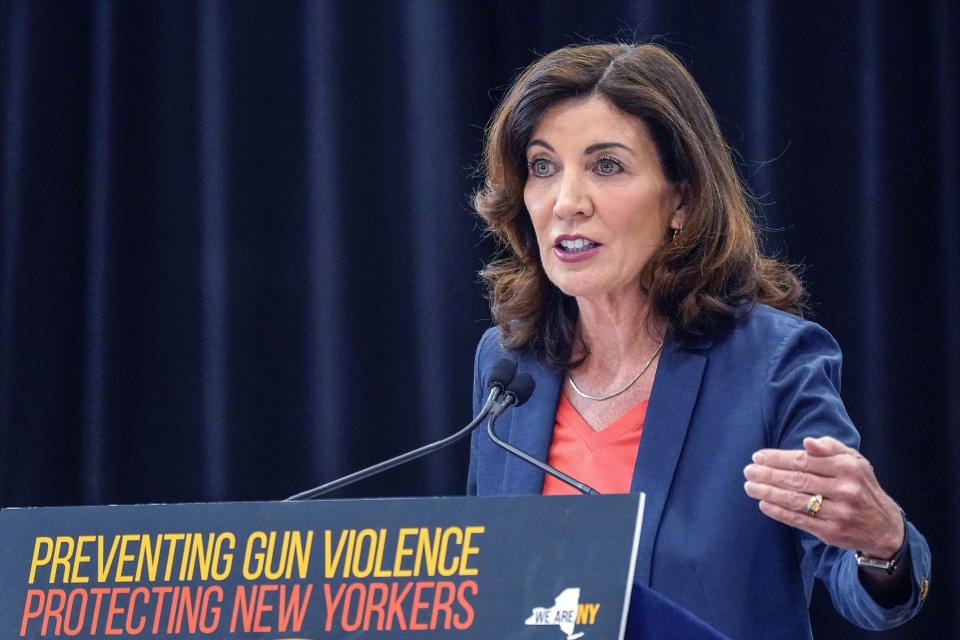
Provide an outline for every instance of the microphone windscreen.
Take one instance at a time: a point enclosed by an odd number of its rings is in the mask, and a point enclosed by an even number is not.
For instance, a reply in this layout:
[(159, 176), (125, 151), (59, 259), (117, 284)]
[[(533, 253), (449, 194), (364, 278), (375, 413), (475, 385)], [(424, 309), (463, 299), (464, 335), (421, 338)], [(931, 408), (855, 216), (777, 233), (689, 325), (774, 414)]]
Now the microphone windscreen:
[(501, 358), (492, 365), (490, 372), (488, 384), (488, 388), (492, 388), (495, 385), (499, 385), (503, 390), (514, 380), (517, 371), (517, 367), (515, 362), (507, 358)]
[(508, 387), (507, 392), (513, 394), (516, 399), (514, 406), (520, 406), (529, 399), (533, 392), (535, 387), (535, 382), (530, 373), (522, 372), (517, 374)]

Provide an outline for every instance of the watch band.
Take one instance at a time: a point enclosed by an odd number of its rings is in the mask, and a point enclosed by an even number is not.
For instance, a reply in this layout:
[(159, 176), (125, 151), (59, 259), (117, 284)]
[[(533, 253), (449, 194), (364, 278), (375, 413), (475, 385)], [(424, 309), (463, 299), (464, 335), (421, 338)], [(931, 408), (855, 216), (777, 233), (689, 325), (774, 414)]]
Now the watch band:
[(904, 531), (904, 536), (903, 541), (899, 549), (895, 552), (893, 556), (886, 560), (877, 559), (866, 555), (861, 551), (855, 551), (855, 555), (858, 568), (870, 573), (874, 573), (891, 575), (895, 572), (907, 550), (908, 546), (907, 541), (908, 536), (907, 523), (904, 512), (900, 509), (901, 517), (903, 521)]

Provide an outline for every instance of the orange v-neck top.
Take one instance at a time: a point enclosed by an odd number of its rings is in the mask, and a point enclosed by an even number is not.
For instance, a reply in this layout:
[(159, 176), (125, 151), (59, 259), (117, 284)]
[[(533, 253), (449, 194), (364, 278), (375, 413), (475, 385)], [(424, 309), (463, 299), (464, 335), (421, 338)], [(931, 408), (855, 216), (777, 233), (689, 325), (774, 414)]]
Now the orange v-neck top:
[[(592, 487), (602, 494), (615, 493), (629, 493), (645, 417), (649, 400), (641, 401), (612, 423), (598, 432), (593, 430), (572, 405), (565, 395), (561, 393), (556, 414), (552, 442), (549, 450), (548, 463), (568, 475)], [(578, 490), (547, 474), (542, 489), (542, 495), (579, 494)]]

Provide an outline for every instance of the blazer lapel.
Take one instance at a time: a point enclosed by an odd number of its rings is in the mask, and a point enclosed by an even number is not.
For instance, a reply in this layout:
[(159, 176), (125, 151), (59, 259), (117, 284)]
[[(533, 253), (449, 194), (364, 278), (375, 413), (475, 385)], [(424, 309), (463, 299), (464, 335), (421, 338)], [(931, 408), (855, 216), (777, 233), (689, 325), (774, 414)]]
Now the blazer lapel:
[[(705, 355), (681, 349), (675, 340), (667, 339), (661, 354), (647, 411), (632, 482), (631, 492), (645, 492), (646, 496), (636, 568), (635, 582), (649, 587), (653, 551), (665, 503), (669, 495), (680, 454), (682, 450), (699, 390), (706, 362)], [(692, 349), (705, 348), (709, 343), (692, 346)]]
[[(534, 393), (524, 405), (509, 409), (496, 424), (496, 435), (541, 461), (547, 461), (555, 420), (556, 410), (563, 378), (561, 372), (545, 369), (528, 353), (520, 357), (517, 370), (532, 373), (536, 384)], [(510, 453), (503, 452), (507, 457), (503, 481), (503, 495), (534, 494), (542, 493), (544, 475), (542, 471)]]

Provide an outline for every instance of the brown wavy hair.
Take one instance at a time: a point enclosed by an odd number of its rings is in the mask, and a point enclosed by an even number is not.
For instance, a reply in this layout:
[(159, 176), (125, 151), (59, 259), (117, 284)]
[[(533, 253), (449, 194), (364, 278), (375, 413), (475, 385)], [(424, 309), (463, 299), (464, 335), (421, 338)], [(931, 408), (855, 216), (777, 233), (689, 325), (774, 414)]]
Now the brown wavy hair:
[(500, 256), (480, 271), (487, 287), (494, 321), (500, 326), (502, 345), (511, 349), (529, 346), (545, 362), (560, 369), (578, 366), (588, 354), (579, 332), (577, 304), (548, 280), (541, 264), (533, 226), (522, 198), (528, 171), (526, 155), (529, 138), (547, 109), (563, 101), (595, 95), (604, 96), (619, 109), (642, 120), (651, 133), (665, 178), (672, 184), (687, 186), (687, 214), (683, 230), (674, 242), (667, 226), (662, 241), (639, 275), (638, 287), (649, 299), (651, 312), (665, 319), (680, 340), (714, 333), (728, 327), (757, 301), (801, 316), (805, 310), (804, 289), (792, 266), (761, 255), (746, 191), (738, 176), (714, 114), (695, 81), (676, 57), (658, 45), (590, 44), (559, 49), (534, 62), (518, 77), (493, 115), (487, 130), (483, 165), (484, 185), (474, 196), (474, 208), (501, 244)]

